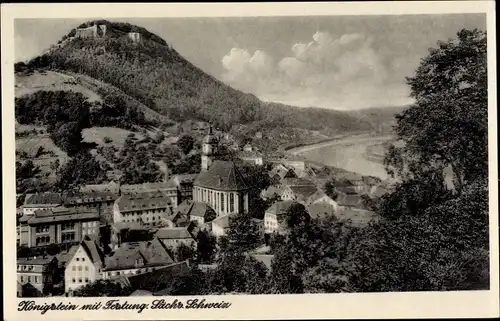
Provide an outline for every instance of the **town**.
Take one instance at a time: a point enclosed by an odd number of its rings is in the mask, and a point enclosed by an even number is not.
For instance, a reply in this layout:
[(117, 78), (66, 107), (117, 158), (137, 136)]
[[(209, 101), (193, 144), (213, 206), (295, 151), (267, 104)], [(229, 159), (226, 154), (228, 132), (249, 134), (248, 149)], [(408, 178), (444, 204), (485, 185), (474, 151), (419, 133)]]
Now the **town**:
[(120, 184), (119, 180), (96, 185), (84, 185), (75, 193), (60, 193), (50, 192), (27, 194), (17, 213), (17, 293), (19, 297), (62, 296), (78, 296), (82, 289), (102, 280), (133, 290), (130, 295), (161, 295), (162, 288), (153, 292), (145, 285), (161, 276), (172, 280), (194, 265), (203, 270), (216, 268), (215, 260), (222, 239), (228, 234), (233, 219), (242, 215), (250, 215), (259, 244), (247, 253), (270, 269), (273, 255), (269, 250), (273, 237), (287, 233), (286, 215), (293, 204), (302, 204), (312, 219), (327, 215), (361, 228), (378, 219), (369, 202), (387, 192), (387, 184), (376, 178), (349, 173), (337, 178), (326, 166), (295, 155), (286, 155), (280, 158), (268, 157), (248, 143), (241, 148), (224, 149), (225, 134), (213, 131), (211, 125), (202, 140), (201, 151), (201, 172), (197, 174), (177, 174), (169, 176), (166, 168), (164, 181), (139, 184)]

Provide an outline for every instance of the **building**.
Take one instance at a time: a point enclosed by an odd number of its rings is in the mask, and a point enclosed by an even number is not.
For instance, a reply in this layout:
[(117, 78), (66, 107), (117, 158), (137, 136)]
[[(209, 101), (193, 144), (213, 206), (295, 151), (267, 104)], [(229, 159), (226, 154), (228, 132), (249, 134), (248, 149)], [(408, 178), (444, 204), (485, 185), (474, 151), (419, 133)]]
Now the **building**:
[(129, 286), (136, 292), (141, 291), (140, 293), (152, 293), (159, 296), (172, 295), (168, 291), (170, 287), (179, 276), (187, 274), (190, 270), (188, 261), (183, 261), (181, 262), (176, 262), (143, 274), (127, 276)]
[(277, 233), (283, 232), (281, 225), (285, 220), (286, 215), (291, 206), (297, 202), (294, 201), (287, 200), (285, 201), (277, 201), (266, 210), (264, 217), (264, 228), (265, 234), (271, 234), (276, 232)]
[(177, 204), (179, 204), (186, 199), (191, 200), (193, 199), (193, 185), (195, 180), (198, 175), (199, 174), (179, 174), (174, 176), (173, 175), (172, 180), (176, 187), (178, 192), (178, 200)]
[(100, 225), (110, 225), (113, 221), (113, 205), (115, 201), (118, 197), (118, 195), (110, 191), (97, 191), (93, 192), (89, 191), (87, 192), (81, 192), (77, 194), (73, 195), (63, 195), (63, 203), (64, 207), (69, 208), (74, 208), (81, 211), (88, 209), (95, 209), (100, 215)]
[[(48, 257), (19, 258), (17, 258), (17, 281), (21, 286), (21, 292), (22, 296), (37, 297), (47, 295), (52, 292), (54, 273), (57, 266), (57, 258), (53, 256)], [(26, 291), (27, 288), (33, 291)]]
[(49, 209), (63, 205), (63, 200), (60, 194), (56, 193), (51, 193), (30, 194), (26, 195), (25, 201), (22, 207), (23, 211), (23, 215), (30, 216), (28, 215), (33, 215), (35, 211), (45, 209)]
[(188, 222), (193, 221), (197, 223), (201, 227), (207, 222), (212, 221), (216, 216), (215, 212), (207, 203), (195, 201), (186, 200), (180, 204), (175, 212), (186, 218)]
[(80, 188), (80, 192), (84, 193), (93, 192), (110, 192), (116, 195), (120, 194), (120, 185), (114, 181), (110, 181), (109, 183), (105, 184), (88, 184), (81, 187)]
[(360, 227), (364, 227), (368, 226), (372, 222), (376, 222), (380, 220), (380, 216), (375, 213), (375, 212), (367, 210), (355, 208), (346, 208), (339, 211), (335, 213), (336, 217), (341, 220), (350, 222), (353, 226)]
[(120, 247), (122, 243), (143, 241), (148, 240), (150, 235), (149, 228), (141, 222), (118, 222), (111, 225), (110, 241), (109, 244), (111, 249), (116, 249)]
[(87, 237), (78, 244), (71, 248), (67, 257), (67, 263), (65, 269), (65, 293), (71, 293), (81, 287), (89, 284), (97, 280), (101, 279), (101, 275), (104, 261), (104, 254), (98, 245), (96, 241)]
[(147, 225), (158, 226), (162, 224), (166, 218), (172, 214), (170, 200), (170, 198), (161, 193), (152, 194), (146, 193), (144, 194), (132, 194), (120, 196), (115, 202), (113, 212), (114, 223), (125, 222), (142, 222)]
[(365, 209), (364, 199), (356, 192), (356, 188), (352, 186), (342, 187), (336, 189), (338, 195), (336, 201), (338, 204), (340, 209), (354, 208)]
[[(50, 209), (38, 210), (31, 216), (21, 218), (21, 231), (22, 235), (27, 228), (27, 247), (47, 246), (52, 243), (59, 244), (65, 244), (78, 243), (87, 235), (95, 239), (99, 239), (100, 235), (99, 222), (99, 214), (97, 211), (88, 209), (70, 209), (63, 207), (58, 207)], [(24, 243), (23, 236), (21, 242)]]
[(155, 195), (160, 193), (169, 199), (169, 201), (174, 209), (178, 204), (178, 195), (177, 184), (173, 180), (169, 180), (166, 182), (146, 183), (140, 184), (125, 184), (120, 187), (120, 191), (122, 195)]
[(193, 246), (197, 243), (195, 237), (191, 231), (191, 225), (186, 227), (170, 227), (162, 228), (157, 231), (154, 236), (163, 242), (167, 247), (171, 248), (175, 248), (183, 244), (189, 247)]
[(337, 212), (335, 207), (330, 204), (326, 203), (314, 203), (307, 206), (306, 205), (306, 210), (310, 216), (313, 219), (322, 217), (335, 215), (336, 211)]
[(105, 265), (102, 271), (102, 279), (111, 279), (123, 276), (129, 276), (147, 273), (170, 265), (174, 262), (173, 256), (165, 245), (157, 238), (152, 239), (154, 240), (149, 241), (125, 243), (113, 252), (111, 256), (105, 258)]
[(321, 190), (318, 189), (317, 192), (312, 195), (306, 200), (305, 205), (320, 204), (327, 204), (333, 207), (335, 209), (333, 210), (338, 210), (339, 206), (337, 202), (330, 197)]
[(262, 153), (255, 151), (240, 151), (237, 156), (244, 162), (250, 164), (258, 166), (262, 166), (263, 164), (263, 157)]
[(211, 231), (214, 236), (218, 238), (227, 234), (230, 224), (230, 218), (235, 216), (234, 215), (236, 214), (225, 214), (227, 215), (220, 216), (215, 219), (211, 222)]
[(306, 171), (306, 165), (307, 159), (304, 157), (296, 155), (293, 155), (281, 160), (281, 163), (287, 167), (293, 169), (297, 176), (298, 177), (304, 177), (303, 173), (307, 172)]
[(268, 175), (273, 179), (277, 181), (280, 181), (286, 178), (296, 177), (295, 172), (292, 170), (281, 164), (276, 164), (271, 170)]
[(247, 212), (249, 199), (248, 190), (249, 188), (240, 172), (232, 161), (222, 161), (216, 160), (209, 169), (200, 173), (194, 182), (193, 193), (193, 200), (197, 202), (203, 202), (209, 204), (215, 211), (218, 216), (234, 213), (240, 213)]

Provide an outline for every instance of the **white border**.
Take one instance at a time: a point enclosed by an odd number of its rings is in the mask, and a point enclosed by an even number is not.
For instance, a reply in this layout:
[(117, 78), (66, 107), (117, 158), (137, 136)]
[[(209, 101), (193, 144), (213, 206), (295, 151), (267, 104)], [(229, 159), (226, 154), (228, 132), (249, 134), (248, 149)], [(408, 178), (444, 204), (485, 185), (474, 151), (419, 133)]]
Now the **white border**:
[[(498, 222), (498, 196), (496, 105), (496, 71), (495, 14), (493, 1), (418, 1), (406, 2), (318, 3), (275, 3), (243, 4), (239, 3), (205, 4), (196, 3), (184, 4), (102, 4), (1, 4), (2, 90), (2, 156), (3, 184), (4, 296), (5, 320), (48, 318), (52, 320), (113, 320), (144, 319), (148, 320), (169, 319), (182, 320), (205, 319), (255, 319), (386, 318), (491, 317), (499, 315)], [(38, 312), (17, 312), (17, 303), (21, 300), (15, 297), (16, 280), (15, 276), (15, 187), (14, 166), (15, 162), (14, 111), (14, 75), (13, 71), (14, 57), (14, 18), (77, 18), (164, 17), (226, 17), (331, 15), (436, 14), (441, 13), (487, 13), (488, 49), (489, 130), (490, 198), (491, 289), (487, 291), (465, 292), (442, 292), (408, 293), (285, 295), (248, 296), (242, 295), (204, 296), (206, 300), (231, 302), (232, 306), (225, 310), (167, 310), (161, 311), (147, 310), (140, 314), (129, 311), (96, 311), (81, 313), (49, 312), (43, 316)], [(126, 301), (138, 303), (154, 299), (146, 297), (127, 297)], [(84, 298), (71, 298), (66, 300), (78, 304), (94, 300)], [(61, 298), (40, 300), (48, 303), (61, 301)]]

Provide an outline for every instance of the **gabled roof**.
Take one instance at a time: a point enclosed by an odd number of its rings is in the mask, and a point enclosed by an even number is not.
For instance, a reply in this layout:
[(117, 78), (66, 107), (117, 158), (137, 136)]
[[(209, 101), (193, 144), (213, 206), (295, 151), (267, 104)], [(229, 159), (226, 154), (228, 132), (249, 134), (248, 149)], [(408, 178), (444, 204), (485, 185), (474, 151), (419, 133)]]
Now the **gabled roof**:
[(24, 206), (37, 205), (59, 205), (63, 203), (63, 200), (60, 194), (58, 193), (47, 192), (47, 193), (36, 194), (32, 194), (26, 197), (24, 204)]
[(112, 270), (118, 270), (138, 267), (137, 262), (136, 260), (142, 260), (142, 264), (139, 267), (158, 266), (170, 264), (174, 261), (171, 254), (163, 243), (157, 238), (152, 239), (154, 240), (129, 243), (123, 243), (121, 247), (116, 250), (113, 254), (105, 259), (105, 270), (109, 271)]
[(246, 190), (248, 187), (243, 176), (232, 161), (224, 161), (216, 160), (208, 170), (209, 171), (202, 171), (194, 181), (194, 185), (211, 189), (225, 191), (231, 191)]
[(136, 195), (123, 195), (116, 201), (121, 212), (136, 211), (140, 210), (159, 209), (166, 209), (168, 212), (170, 205), (170, 198), (162, 194), (153, 194), (155, 195), (145, 194), (141, 193)]
[(207, 214), (207, 213), (211, 212), (215, 213), (215, 211), (207, 204), (208, 203), (189, 200), (185, 200), (177, 207), (176, 212), (189, 218), (192, 216), (197, 217), (202, 217), (204, 218)]
[(103, 202), (104, 201), (115, 201), (118, 197), (116, 194), (110, 191), (94, 191), (90, 192), (81, 192), (77, 194), (73, 195), (63, 195), (63, 201), (65, 206), (81, 203)]
[(103, 192), (107, 191), (109, 192), (118, 193), (119, 191), (119, 186), (116, 182), (112, 181), (106, 184), (88, 184), (81, 187), (80, 186), (80, 190), (82, 193), (91, 192)]
[(273, 215), (280, 216), (285, 215), (286, 213), (294, 203), (297, 203), (294, 201), (290, 201), (286, 200), (288, 201), (277, 201), (270, 206), (265, 212), (266, 213), (275, 214)]
[(73, 258), (77, 252), (81, 246), (86, 253), (93, 264), (102, 263), (104, 262), (104, 253), (97, 244), (95, 240), (91, 240), (88, 236), (81, 241), (79, 245), (72, 246), (66, 256), (65, 262), (70, 262)]
[(310, 217), (314, 219), (322, 216), (334, 214), (335, 210), (333, 206), (329, 204), (325, 203), (315, 203), (306, 207), (307, 212), (309, 213)]
[(176, 184), (172, 180), (168, 180), (170, 181), (164, 182), (147, 183), (139, 184), (125, 184), (120, 187), (122, 193), (139, 193), (156, 192), (161, 190), (170, 189), (174, 189), (176, 188)]
[(54, 256), (50, 256), (42, 257), (44, 256), (38, 257), (21, 257), (17, 258), (17, 264), (20, 265), (45, 265), (49, 264), (53, 261), (56, 260), (57, 262), (57, 258)]
[(166, 228), (161, 228), (155, 233), (155, 237), (161, 239), (194, 239), (193, 235), (190, 233), (187, 227), (164, 227)]
[(35, 215), (28, 219), (27, 224), (34, 224), (54, 222), (70, 221), (81, 220), (99, 220), (100, 216), (96, 209), (81, 209), (73, 208), (55, 207), (55, 208), (39, 210), (35, 211)]
[(317, 187), (313, 185), (309, 186), (290, 186), (289, 188), (291, 189), (298, 199), (306, 200), (313, 195), (318, 191)]

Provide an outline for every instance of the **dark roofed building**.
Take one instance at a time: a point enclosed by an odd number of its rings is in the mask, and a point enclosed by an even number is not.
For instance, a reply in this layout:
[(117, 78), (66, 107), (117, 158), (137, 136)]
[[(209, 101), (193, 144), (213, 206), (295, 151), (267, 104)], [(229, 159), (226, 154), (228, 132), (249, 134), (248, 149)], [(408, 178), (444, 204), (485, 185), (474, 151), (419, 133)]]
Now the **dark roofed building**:
[(196, 201), (186, 200), (180, 204), (175, 212), (180, 214), (188, 220), (186, 221), (195, 221), (201, 225), (212, 220), (212, 219), (216, 217), (216, 213), (207, 203)]
[(107, 225), (112, 223), (113, 219), (113, 205), (115, 201), (118, 197), (118, 195), (110, 191), (91, 191), (81, 192), (77, 194), (73, 195), (63, 195), (63, 202), (65, 207), (70, 208), (74, 208), (82, 210), (86, 208), (95, 209), (99, 212), (100, 216), (100, 221), (101, 225)]
[(169, 247), (174, 248), (180, 245), (180, 244), (184, 244), (188, 246), (192, 246), (196, 243), (195, 237), (191, 231), (191, 225), (187, 227), (181, 227), (161, 228), (155, 233), (155, 237), (161, 240), (165, 245)]
[(44, 209), (36, 210), (33, 216), (23, 217), (22, 225), (27, 227), (28, 232), (27, 243), (27, 247), (44, 246), (54, 243), (57, 244), (66, 243), (64, 244), (78, 243), (87, 235), (95, 239), (99, 239), (100, 235), (100, 217), (98, 212), (94, 209), (83, 209), (59, 207), (48, 209)]
[(197, 202), (201, 202), (209, 204), (215, 211), (218, 216), (234, 213), (240, 213), (248, 211), (248, 191), (249, 187), (245, 181), (245, 179), (234, 163), (231, 161), (223, 161), (215, 160), (209, 169), (200, 173), (194, 182), (193, 193), (193, 200)]
[(172, 214), (170, 199), (162, 193), (152, 194), (145, 193), (147, 194), (133, 194), (120, 196), (114, 203), (113, 216), (115, 223), (122, 222), (141, 222), (148, 225), (157, 226), (164, 224), (165, 219)]
[(190, 268), (187, 261), (182, 261), (184, 262), (173, 263), (146, 273), (138, 275), (132, 275), (128, 276), (128, 281), (131, 287), (135, 291), (147, 291), (156, 295), (168, 295), (166, 289), (172, 284), (174, 279), (189, 272)]
[(169, 265), (174, 263), (173, 255), (163, 243), (157, 238), (153, 238), (153, 240), (141, 242), (125, 243), (119, 248), (113, 252), (110, 256), (105, 258), (105, 265), (103, 269), (103, 279), (109, 279), (125, 275), (126, 276), (146, 273)]
[(22, 207), (23, 209), (23, 215), (33, 215), (36, 210), (44, 209), (48, 209), (60, 206), (63, 204), (63, 199), (59, 193), (46, 192), (48, 193), (42, 193), (30, 194), (26, 195), (24, 203)]

